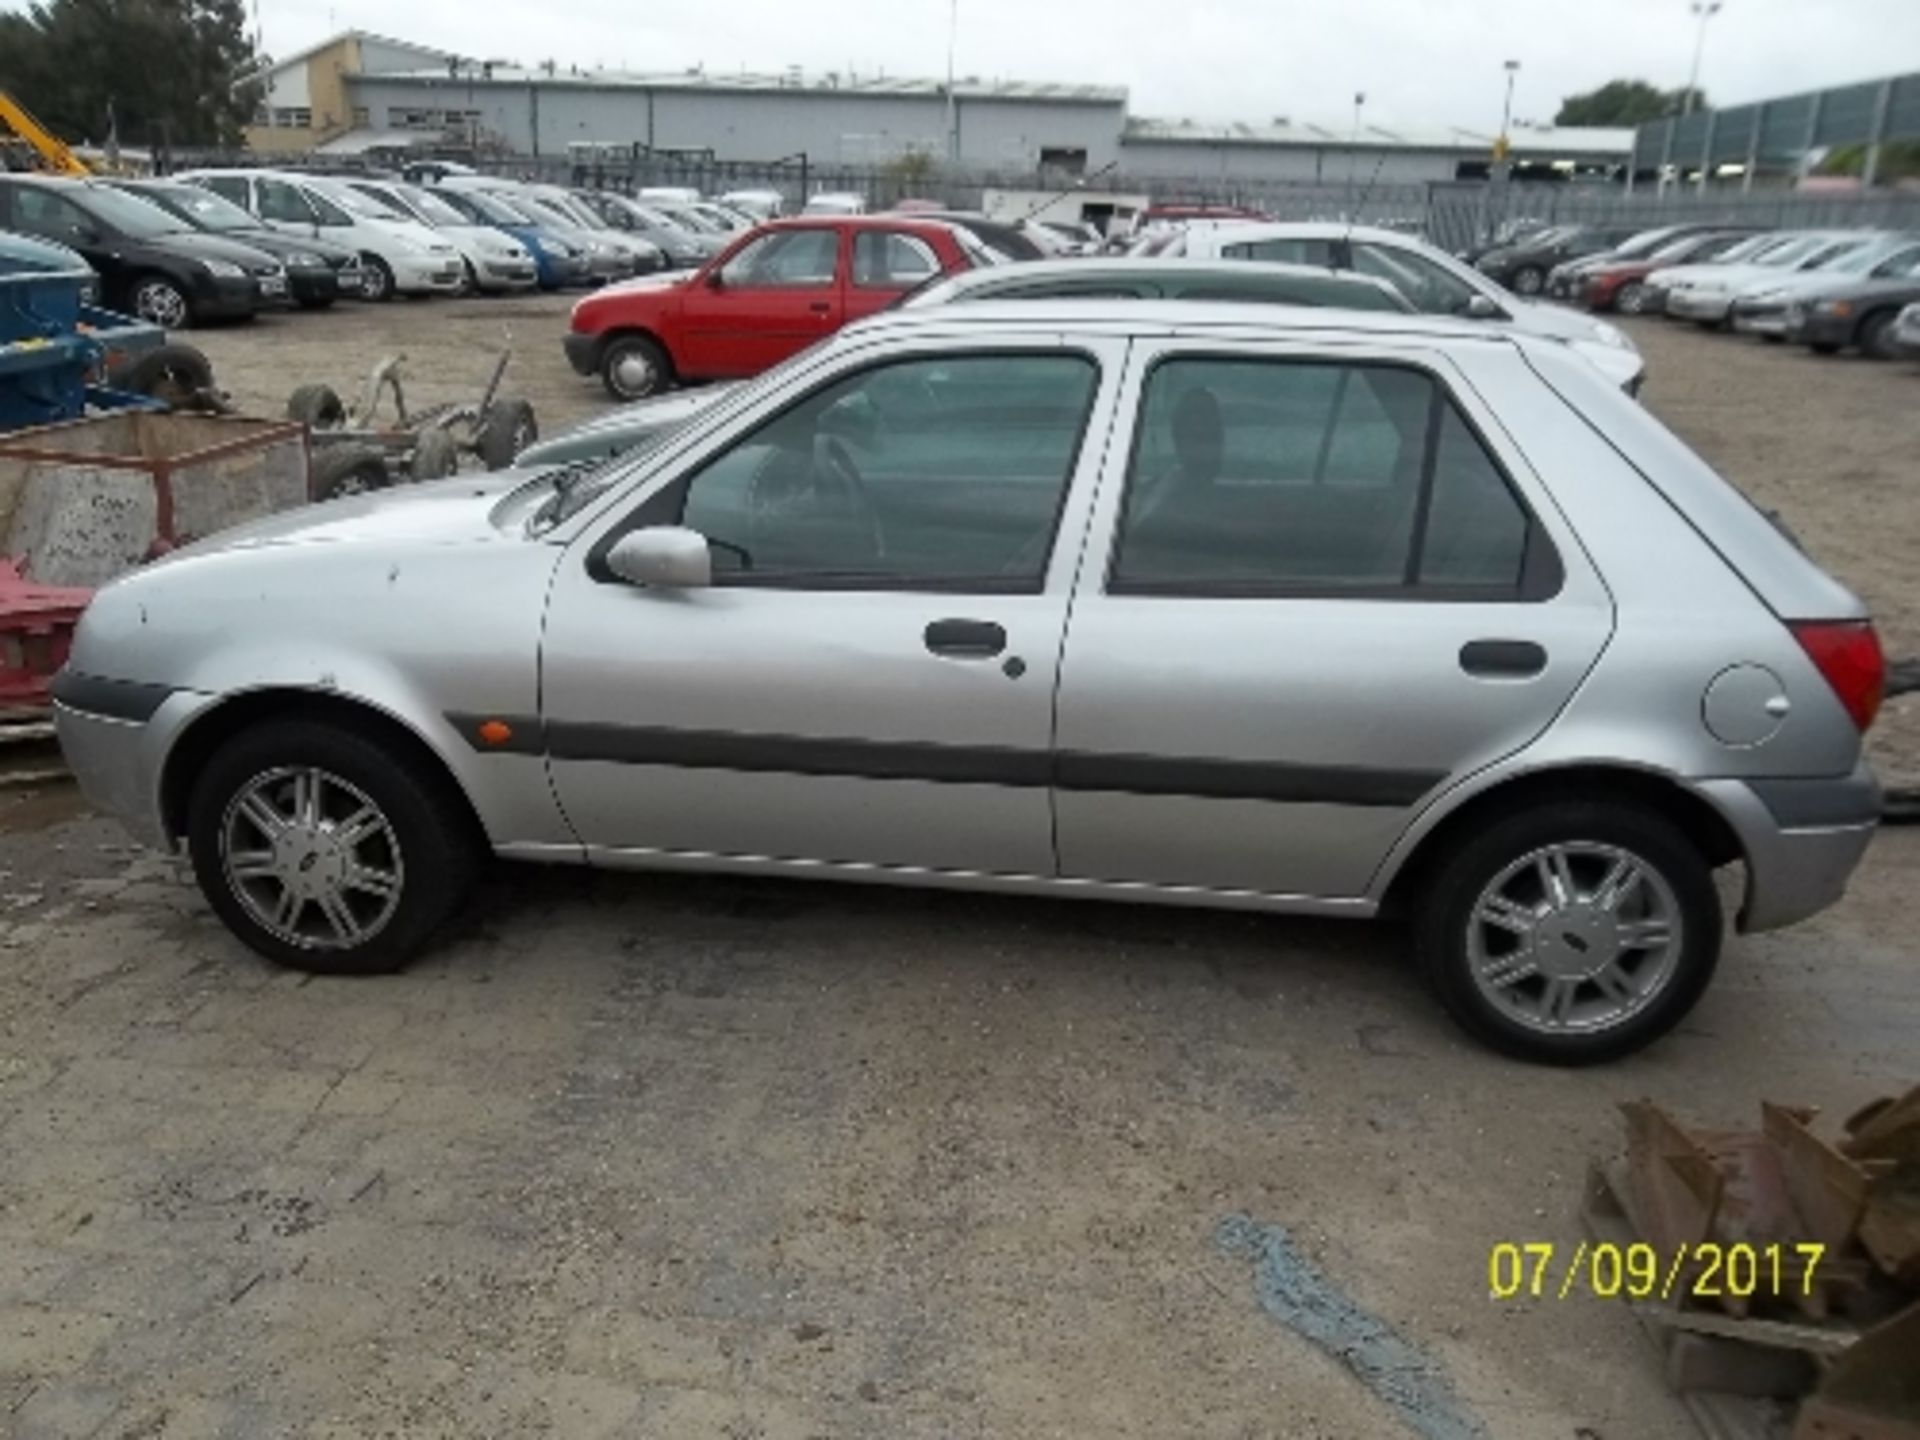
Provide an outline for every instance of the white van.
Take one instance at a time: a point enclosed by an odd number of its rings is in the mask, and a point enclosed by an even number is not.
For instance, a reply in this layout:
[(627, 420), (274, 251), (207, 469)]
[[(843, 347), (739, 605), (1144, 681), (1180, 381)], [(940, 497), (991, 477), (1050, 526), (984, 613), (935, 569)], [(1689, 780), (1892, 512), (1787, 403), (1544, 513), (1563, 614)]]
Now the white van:
[(466, 283), (461, 254), (448, 240), (415, 220), (364, 213), (346, 196), (343, 182), (331, 178), (273, 170), (192, 170), (176, 177), (203, 186), (249, 210), (274, 229), (328, 239), (359, 251), (364, 269), (363, 298), (383, 301), (395, 294), (458, 293)]

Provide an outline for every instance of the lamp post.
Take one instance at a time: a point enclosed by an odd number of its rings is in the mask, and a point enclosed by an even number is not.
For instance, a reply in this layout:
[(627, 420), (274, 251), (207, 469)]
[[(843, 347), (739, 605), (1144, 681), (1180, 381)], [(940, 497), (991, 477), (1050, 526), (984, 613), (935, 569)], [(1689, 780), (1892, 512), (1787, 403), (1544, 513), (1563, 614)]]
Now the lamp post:
[(1510, 133), (1515, 86), (1521, 63), (1518, 59), (1509, 59), (1503, 62), (1506, 78), (1501, 126), (1494, 146), (1494, 165), (1489, 176), (1499, 184), (1499, 205), (1500, 219), (1505, 220), (1509, 200), (1512, 168), (1510, 159), (1511, 149)]
[(1354, 99), (1354, 120), (1350, 139), (1348, 192), (1346, 208), (1350, 221), (1353, 213), (1357, 180), (1358, 144), (1362, 121), (1362, 113), (1366, 97), (1365, 92), (1356, 92)]
[(1690, 0), (1690, 9), (1697, 21), (1695, 43), (1687, 88), (1683, 100), (1682, 116), (1691, 115), (1697, 90), (1708, 23), (1722, 8), (1722, 0)]
[(957, 33), (958, 0), (950, 0), (949, 27), (947, 55), (946, 106), (947, 157), (950, 165), (958, 165), (957, 103), (955, 93), (955, 60)]

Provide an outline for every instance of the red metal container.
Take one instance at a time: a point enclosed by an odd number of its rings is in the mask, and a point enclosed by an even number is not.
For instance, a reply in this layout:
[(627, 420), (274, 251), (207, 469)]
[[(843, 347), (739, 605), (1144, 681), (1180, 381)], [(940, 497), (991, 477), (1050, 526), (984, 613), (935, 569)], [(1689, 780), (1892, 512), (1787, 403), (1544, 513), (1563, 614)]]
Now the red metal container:
[(49, 703), (49, 686), (54, 675), (67, 659), (74, 629), (93, 592), (88, 589), (40, 585), (22, 579), (10, 561), (0, 557), (0, 718), (14, 718), (25, 712), (44, 711)]

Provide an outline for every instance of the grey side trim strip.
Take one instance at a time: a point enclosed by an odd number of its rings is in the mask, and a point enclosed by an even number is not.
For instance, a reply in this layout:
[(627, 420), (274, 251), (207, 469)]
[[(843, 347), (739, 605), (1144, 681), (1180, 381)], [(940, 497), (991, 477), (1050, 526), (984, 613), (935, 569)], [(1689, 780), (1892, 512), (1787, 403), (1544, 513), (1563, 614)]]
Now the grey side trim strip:
[(1863, 769), (1851, 775), (1812, 779), (1750, 779), (1743, 782), (1758, 797), (1779, 825), (1787, 829), (1833, 828), (1874, 824), (1882, 817), (1882, 790), (1869, 771)]
[(525, 754), (544, 753), (565, 760), (923, 782), (1057, 788), (1062, 790), (1399, 808), (1407, 807), (1445, 780), (1444, 773), (1105, 753), (1068, 752), (844, 738), (825, 738), (573, 722), (540, 723), (527, 717), (507, 717), (511, 739), (488, 744), (479, 733), (483, 717), (456, 713), (447, 717), (475, 750)]
[(71, 710), (125, 722), (145, 723), (175, 691), (173, 687), (157, 684), (106, 679), (63, 668), (54, 676), (50, 689), (52, 700)]

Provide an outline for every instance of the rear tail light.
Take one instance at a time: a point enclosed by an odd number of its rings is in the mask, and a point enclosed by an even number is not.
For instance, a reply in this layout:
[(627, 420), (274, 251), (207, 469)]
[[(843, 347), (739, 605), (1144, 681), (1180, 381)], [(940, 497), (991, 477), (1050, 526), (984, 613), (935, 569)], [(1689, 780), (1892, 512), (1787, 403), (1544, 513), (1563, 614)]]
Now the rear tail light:
[(1811, 622), (1789, 622), (1789, 628), (1862, 733), (1869, 728), (1877, 714), (1883, 698), (1886, 672), (1885, 660), (1876, 631), (1870, 621)]

